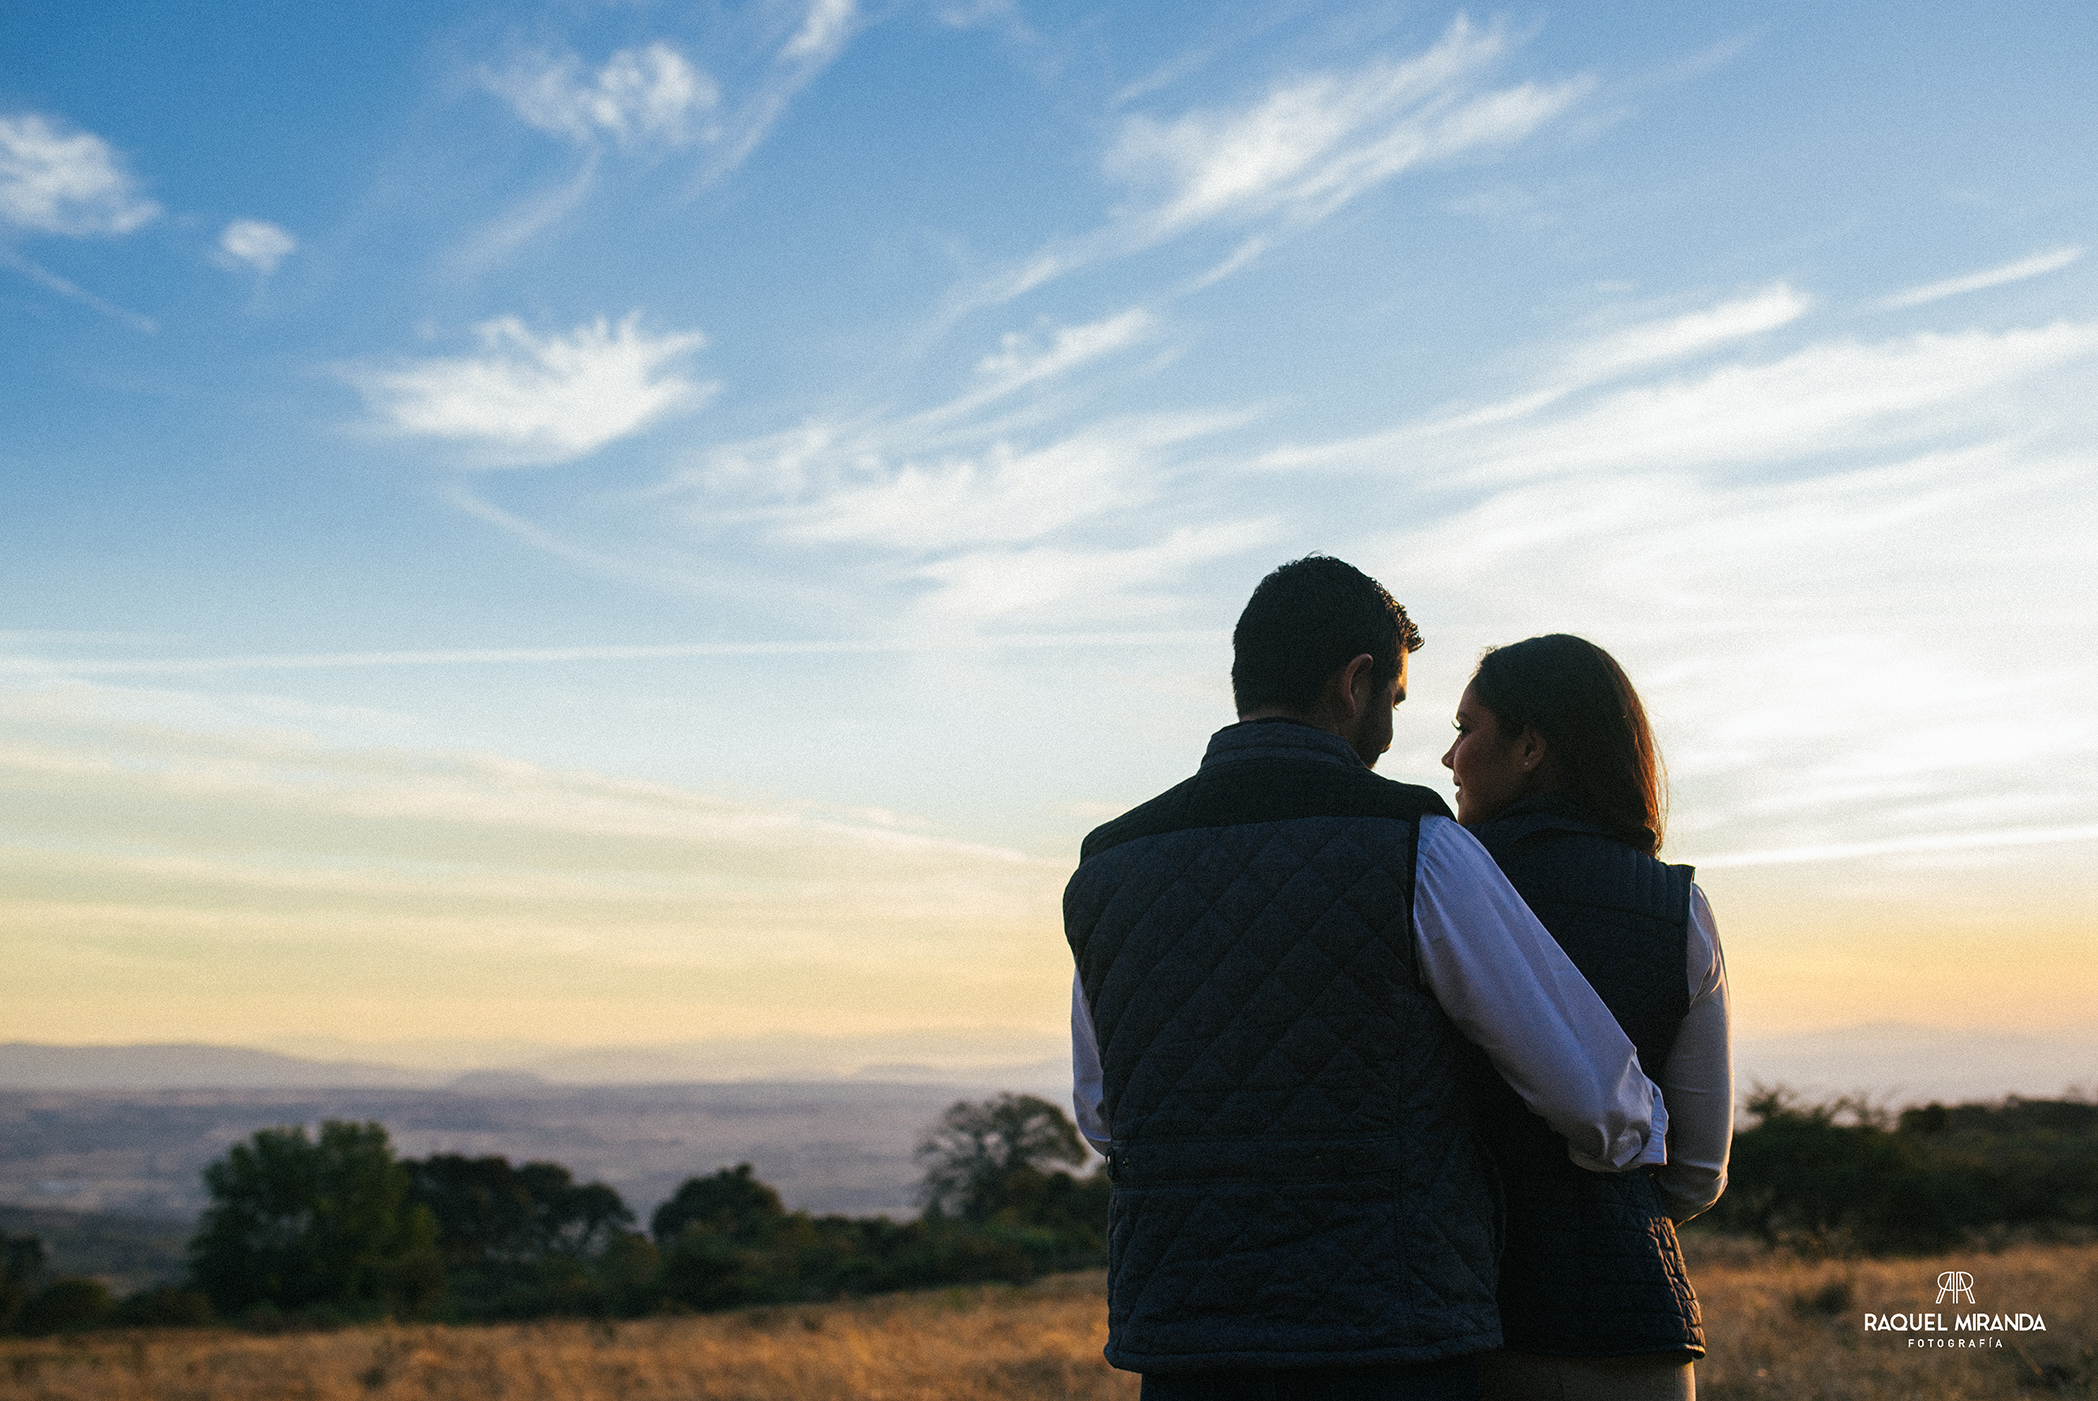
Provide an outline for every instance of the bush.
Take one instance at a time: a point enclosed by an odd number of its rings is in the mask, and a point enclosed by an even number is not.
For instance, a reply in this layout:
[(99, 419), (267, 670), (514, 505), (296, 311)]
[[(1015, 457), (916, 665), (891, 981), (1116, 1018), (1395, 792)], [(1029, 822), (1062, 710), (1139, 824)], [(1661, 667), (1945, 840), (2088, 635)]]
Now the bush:
[(129, 1296), (117, 1305), (109, 1321), (118, 1327), (191, 1327), (208, 1325), (216, 1319), (209, 1297), (195, 1291), (173, 1287), (161, 1287)]
[(21, 1306), (16, 1319), (16, 1331), (32, 1336), (75, 1331), (101, 1326), (111, 1321), (117, 1307), (108, 1289), (101, 1281), (89, 1278), (71, 1277), (56, 1280), (29, 1296)]
[(1880, 1252), (1915, 1252), (1948, 1247), (1975, 1233), (1998, 1228), (2037, 1230), (2098, 1227), (2098, 1104), (2010, 1099), (1999, 1105), (1927, 1105), (1892, 1116), (1852, 1099), (1807, 1105), (1785, 1090), (1759, 1088), (1748, 1103), (1754, 1123), (1734, 1136), (1729, 1189), (1709, 1217), (1712, 1226), (1769, 1240)]
[(46, 1252), (40, 1238), (32, 1236), (10, 1237), (0, 1233), (0, 1331), (13, 1326), (23, 1304), (33, 1292), (45, 1266)]

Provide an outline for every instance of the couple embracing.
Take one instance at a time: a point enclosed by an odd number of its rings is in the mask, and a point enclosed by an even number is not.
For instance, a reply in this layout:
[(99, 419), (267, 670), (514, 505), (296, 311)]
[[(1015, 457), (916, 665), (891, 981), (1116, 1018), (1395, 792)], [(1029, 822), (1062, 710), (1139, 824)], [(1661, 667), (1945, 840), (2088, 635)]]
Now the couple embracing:
[(1215, 734), (1195, 776), (1090, 834), (1064, 899), (1074, 957), (1073, 1054), (1078, 1125), (1105, 1156), (1111, 1180), (1108, 1360), (1143, 1375), (1148, 1401), (1381, 1401), (1385, 1398), (1691, 1398), (1704, 1337), (1674, 1228), (1715, 1201), (1724, 1185), (1732, 1106), (1724, 973), (1711, 914), (1687, 867), (1662, 864), (1658, 760), (1638, 696), (1609, 654), (1574, 636), (1545, 636), (1488, 651), (1464, 693), (1446, 763), (1458, 784), (1455, 817), (1433, 791), (1375, 776), (1421, 635), (1383, 587), (1342, 561), (1315, 555), (1282, 566), (1260, 583), (1234, 631), (1233, 691), (1240, 720)]

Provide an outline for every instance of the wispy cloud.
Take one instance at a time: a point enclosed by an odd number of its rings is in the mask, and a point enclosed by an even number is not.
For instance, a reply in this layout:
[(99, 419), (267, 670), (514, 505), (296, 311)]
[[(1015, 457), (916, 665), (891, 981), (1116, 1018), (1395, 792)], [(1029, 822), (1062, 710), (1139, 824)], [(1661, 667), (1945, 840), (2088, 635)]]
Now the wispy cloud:
[(1676, 362), (1794, 322), (1813, 307), (1813, 298), (1780, 281), (1757, 294), (1677, 316), (1637, 324), (1582, 344), (1566, 357), (1566, 378), (1577, 385), (1598, 382), (1630, 370)]
[(2059, 827), (1936, 834), (1874, 842), (1835, 843), (1696, 857), (1699, 869), (1712, 869), (1838, 861), (1878, 856), (1967, 851), (2098, 842), (2098, 823)]
[(730, 62), (727, 87), (665, 40), (620, 50), (594, 71), (574, 53), (535, 53), (480, 71), (480, 84), (505, 100), (526, 124), (574, 142), (589, 154), (579, 174), (560, 188), (528, 200), (473, 239), (450, 260), (458, 270), (470, 273), (487, 266), (573, 211), (595, 186), (600, 151), (613, 147), (630, 152), (693, 150), (698, 160), (697, 190), (730, 176), (760, 146), (796, 96), (843, 52), (861, 20), (854, 0), (811, 0), (790, 33), (771, 32), (755, 63)]
[(1046, 348), (1021, 332), (1008, 332), (1002, 337), (999, 351), (980, 360), (975, 368), (1001, 393), (1065, 372), (1070, 368), (1121, 349), (1146, 336), (1156, 325), (1156, 317), (1140, 307), (1092, 323), (1056, 329)]
[(1881, 305), (1886, 309), (1904, 309), (1925, 305), (1953, 296), (2024, 280), (2066, 267), (2079, 259), (2085, 251), (2080, 247), (2073, 246), (2060, 248), (1979, 272), (1921, 285), (1890, 297)]
[(266, 277), (273, 274), (283, 259), (298, 247), (298, 240), (286, 230), (274, 224), (255, 219), (240, 219), (230, 222), (222, 231), (218, 244), (217, 258), (221, 265), (231, 268), (248, 268)]
[(427, 649), (375, 652), (259, 654), (201, 657), (60, 659), (0, 654), (0, 673), (39, 677), (194, 675), (255, 671), (292, 671), (432, 666), (498, 666), (785, 656), (816, 656), (1001, 649), (1090, 649), (1188, 644), (1214, 645), (1220, 635), (1198, 629), (1165, 631), (951, 635), (938, 637), (858, 639), (818, 639), (742, 642), (477, 649)]
[(536, 336), (518, 317), (501, 317), (476, 328), (483, 347), (477, 355), (414, 360), (383, 368), (352, 367), (343, 374), (360, 391), (383, 424), (401, 434), (465, 443), (481, 450), (480, 465), (497, 466), (560, 462), (582, 457), (670, 415), (698, 408), (717, 387), (688, 379), (673, 365), (706, 342), (697, 331), (653, 336), (641, 330), (637, 312), (613, 326), (603, 319), (581, 325), (568, 335)]
[(1500, 28), (1478, 31), (1460, 16), (1433, 49), (1404, 62), (1376, 61), (1350, 73), (1318, 74), (1279, 85), (1251, 107), (1190, 112), (1165, 123), (1140, 114), (1127, 120), (1107, 158), (1108, 170), (1137, 188), (1156, 189), (1161, 196), (1137, 217), (1151, 236), (1165, 236), (1214, 218), (1245, 219), (1278, 212), (1299, 220), (1315, 220), (1411, 166), (1474, 149), (1508, 144), (1532, 133), (1588, 86), (1579, 80), (1546, 86), (1527, 84), (1483, 94), (1468, 90), (1473, 79), (1508, 48)]
[(1404, 61), (1377, 59), (1353, 70), (1310, 74), (1278, 83), (1251, 105), (1191, 110), (1169, 120), (1139, 113), (1125, 119), (1105, 157), (1106, 173), (1131, 189), (1133, 198), (1110, 224), (1086, 238), (1047, 247), (973, 299), (977, 302), (1008, 300), (1100, 259), (1126, 255), (1210, 224), (1311, 225), (1408, 169), (1518, 143), (1555, 118), (1593, 86), (1587, 77), (1482, 90), (1481, 77), (1511, 46), (1499, 24), (1480, 29), (1460, 15), (1432, 48)]
[(1006, 545), (1053, 536), (1081, 523), (1111, 518), (1154, 501), (1161, 487), (1160, 459), (1166, 450), (1233, 425), (1234, 418), (1161, 414), (1100, 422), (1031, 449), (1019, 449), (1001, 438), (974, 454), (927, 462), (906, 459), (881, 472), (856, 472), (782, 511), (775, 526), (779, 538), (800, 543), (849, 543), (920, 556), (981, 545)]
[(856, 16), (856, 0), (812, 0), (801, 25), (781, 50), (782, 57), (793, 60), (828, 60), (841, 50), (847, 39)]
[[(2098, 731), (2086, 705), (2098, 664), (2044, 641), (2098, 627), (2088, 589), (2089, 543), (2061, 524), (2098, 510), (2088, 436), (2098, 425), (2098, 322), (1860, 340), (1813, 330), (1805, 296), (1781, 285), (1758, 295), (1578, 343), (1553, 357), (1536, 387), (1481, 409), (1457, 407), (1366, 438), (1273, 451), (1266, 463), (1320, 471), (1324, 515), (1366, 522), (1341, 548), (1404, 594), (1424, 619), (1461, 618), (1430, 636), (1465, 657), (1481, 646), (1554, 629), (1591, 634), (1630, 666), (1662, 724), (1678, 801), (1675, 845), (1727, 867), (1945, 860), (2022, 862), (2035, 844), (2085, 840), (2098, 818)], [(1392, 767), (1432, 774), (1442, 741), (1427, 735)], [(1421, 672), (1421, 698), (1462, 685), (1463, 664)]]
[[(1221, 518), (1190, 527), (1162, 508), (1188, 446), (1244, 424), (1245, 413), (1160, 413), (1095, 420), (1028, 445), (1015, 429), (983, 425), (963, 428), (935, 415), (834, 430), (814, 429), (711, 454), (711, 462), (650, 495), (679, 498), (694, 531), (739, 530), (768, 551), (824, 552), (829, 568), (861, 581), (873, 596), (912, 596), (927, 619), (985, 620), (1043, 614), (1063, 618), (1119, 618), (1160, 613), (1172, 596), (1159, 587), (1201, 563), (1255, 547), (1274, 533), (1268, 514), (1228, 510)], [(945, 448), (927, 447), (935, 427)]]
[(861, 20), (855, 0), (811, 0), (799, 25), (767, 62), (754, 89), (725, 116), (716, 152), (701, 174), (701, 186), (709, 185), (734, 172), (765, 139), (796, 96), (844, 52)]
[(719, 135), (717, 129), (700, 122), (720, 104), (719, 87), (708, 74), (693, 67), (676, 49), (660, 41), (641, 48), (620, 50), (594, 73), (587, 73), (576, 55), (536, 55), (483, 75), (486, 86), (509, 102), (522, 120), (533, 127), (586, 144), (608, 138), (629, 149), (649, 142), (675, 146)]
[[(75, 684), (0, 690), (0, 785), (10, 796), (0, 827), (0, 914), (10, 931), (10, 975), (22, 996), (78, 998), (81, 959), (93, 960), (101, 1002), (200, 1027), (228, 1011), (217, 977), (168, 976), (241, 963), (240, 998), (265, 997), (291, 1022), (317, 979), (329, 988), (321, 1030), (350, 1031), (382, 1006), (381, 1023), (436, 1032), (450, 1019), (505, 1019), (520, 1030), (536, 1015), (629, 1028), (635, 1016), (749, 1030), (798, 1025), (819, 1014), (871, 1027), (1000, 1022), (1054, 1024), (1059, 976), (1056, 898), (1069, 866), (943, 835), (893, 814), (728, 799), (684, 788), (544, 767), (497, 755), (321, 741), (206, 698)], [(505, 971), (498, 988), (484, 974), (497, 954)]]
[(161, 208), (145, 196), (108, 143), (96, 135), (70, 127), (62, 121), (32, 112), (0, 116), (0, 220), (29, 231), (79, 237), (125, 235), (157, 217)]
[(1453, 411), (1390, 431), (1336, 443), (1274, 449), (1264, 460), (1277, 467), (1400, 461), (1424, 478), (1437, 473), (1446, 485), (1502, 482), (1595, 470), (1675, 469), (1764, 464), (1927, 440), (1983, 416), (2000, 432), (2014, 429), (2018, 417), (2007, 399), (1992, 404), (1986, 395), (2098, 354), (2098, 324), (2063, 322), (2002, 332), (1924, 333), (1877, 342), (1826, 339), (1763, 363), (1732, 362), (1686, 377), (1628, 385), (1562, 405), (1572, 390), (1562, 383), (1482, 409)]
[(144, 334), (156, 334), (159, 325), (153, 320), (91, 293), (0, 243), (0, 262), (40, 286), (60, 296), (87, 306)]
[(1065, 544), (1045, 544), (1021, 550), (977, 549), (921, 564), (912, 573), (941, 586), (928, 605), (935, 614), (971, 620), (981, 620), (1070, 609), (1086, 616), (1153, 616), (1178, 612), (1194, 601), (1173, 588), (1198, 566), (1270, 545), (1280, 533), (1277, 520), (1239, 520), (1172, 527), (1155, 540), (1129, 546)]
[(1272, 532), (1267, 513), (1234, 511), (1194, 525), (1157, 509), (1194, 445), (1245, 424), (1246, 411), (1109, 414), (1072, 425), (1051, 387), (1153, 338), (1161, 329), (1154, 312), (1135, 307), (1088, 323), (1007, 335), (975, 364), (975, 383), (950, 400), (916, 412), (810, 423), (788, 431), (712, 447), (641, 499), (653, 518), (681, 521), (695, 538), (733, 534), (764, 550), (820, 555), (833, 578), (851, 577), (868, 596), (902, 596), (923, 621), (1022, 617), (1061, 606), (1069, 617), (1112, 618), (1157, 614), (1170, 596), (1161, 586), (1197, 564), (1250, 548)]

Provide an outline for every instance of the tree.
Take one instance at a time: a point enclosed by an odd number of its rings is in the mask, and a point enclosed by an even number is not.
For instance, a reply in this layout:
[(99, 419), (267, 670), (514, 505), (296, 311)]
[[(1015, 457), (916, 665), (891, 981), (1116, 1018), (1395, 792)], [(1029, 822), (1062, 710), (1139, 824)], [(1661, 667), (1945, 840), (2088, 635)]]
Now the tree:
[(409, 1179), (409, 1201), (429, 1208), (436, 1224), (438, 1243), (449, 1266), (471, 1268), (537, 1260), (552, 1255), (580, 1258), (597, 1256), (633, 1223), (633, 1214), (615, 1190), (601, 1183), (577, 1184), (567, 1167), (546, 1161), (514, 1166), (503, 1156), (475, 1158), (447, 1154), (403, 1163)]
[(668, 1246), (676, 1242), (693, 1225), (705, 1226), (736, 1245), (760, 1243), (787, 1215), (777, 1190), (755, 1178), (752, 1164), (742, 1163), (705, 1177), (688, 1178), (653, 1215), (650, 1229), (658, 1245)]
[(427, 1208), (407, 1203), (408, 1173), (395, 1160), (383, 1125), (326, 1121), (317, 1140), (300, 1127), (261, 1130), (206, 1168), (203, 1176), (213, 1201), (190, 1248), (194, 1280), (220, 1313), (233, 1316), (264, 1302), (289, 1311), (325, 1307), (359, 1313), (417, 1311), (436, 1302), (443, 1289), (443, 1262), (437, 1252), (435, 1222)]
[(109, 1321), (117, 1306), (107, 1287), (99, 1280), (82, 1277), (64, 1277), (51, 1282), (24, 1301), (16, 1318), (16, 1328), (25, 1335), (36, 1336), (94, 1328)]
[(23, 1304), (31, 1295), (45, 1267), (46, 1253), (41, 1238), (34, 1236), (11, 1237), (0, 1233), (0, 1331), (10, 1327)]
[(1043, 1173), (1048, 1163), (1084, 1164), (1088, 1151), (1069, 1117), (1057, 1105), (1032, 1095), (1006, 1093), (982, 1102), (958, 1101), (945, 1112), (917, 1148), (916, 1157), (926, 1168), (921, 1191), (932, 1214), (959, 1214), (968, 1221), (981, 1222), (997, 1214), (1021, 1178)]

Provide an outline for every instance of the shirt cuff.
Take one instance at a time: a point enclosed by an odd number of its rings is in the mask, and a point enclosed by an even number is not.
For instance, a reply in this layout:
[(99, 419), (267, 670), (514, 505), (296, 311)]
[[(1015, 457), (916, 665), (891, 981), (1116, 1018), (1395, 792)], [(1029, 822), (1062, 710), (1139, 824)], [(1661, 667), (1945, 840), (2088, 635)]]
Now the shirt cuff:
[(1617, 1173), (1647, 1166), (1658, 1166), (1667, 1163), (1667, 1112), (1660, 1090), (1648, 1083), (1650, 1126), (1634, 1123), (1623, 1125), (1609, 1142), (1607, 1158), (1600, 1158), (1582, 1151), (1569, 1142), (1568, 1159), (1585, 1170), (1600, 1173)]

